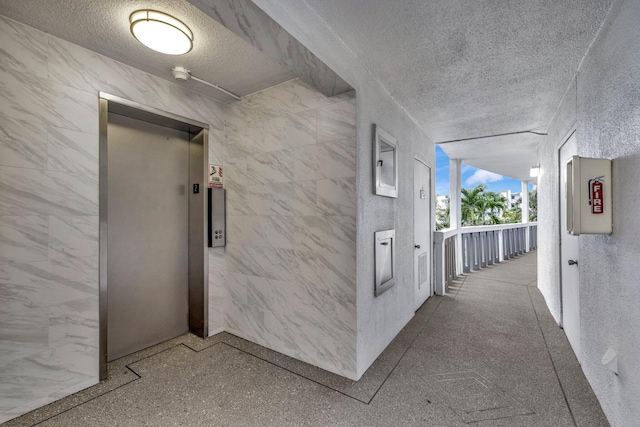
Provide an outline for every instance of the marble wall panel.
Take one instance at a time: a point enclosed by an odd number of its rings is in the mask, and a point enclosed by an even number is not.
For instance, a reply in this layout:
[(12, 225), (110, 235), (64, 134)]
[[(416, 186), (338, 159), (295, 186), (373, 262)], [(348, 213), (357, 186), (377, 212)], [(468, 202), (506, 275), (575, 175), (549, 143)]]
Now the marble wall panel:
[(49, 310), (48, 314), (49, 322), (49, 348), (51, 349), (72, 344), (83, 345), (87, 345), (98, 340), (98, 299), (95, 295), (88, 298), (69, 301), (65, 303), (53, 306)]
[(209, 322), (209, 334), (210, 336), (220, 332), (224, 329), (224, 308), (226, 295), (224, 285), (224, 248), (209, 248), (209, 306), (208, 310)]
[(208, 153), (209, 163), (221, 165), (223, 164), (224, 156), (224, 130), (209, 128), (209, 149)]
[(264, 151), (275, 151), (289, 148), (293, 148), (316, 143), (316, 131), (317, 122), (315, 109), (269, 120), (264, 123), (265, 140), (263, 146)]
[(49, 216), (49, 259), (68, 257), (89, 257), (98, 256), (99, 242), (99, 220), (97, 216)]
[(266, 344), (269, 338), (264, 321), (265, 311), (239, 302), (231, 298), (225, 306), (224, 314), (225, 324), (225, 328), (229, 330), (233, 333), (237, 333), (244, 338), (262, 345)]
[(351, 100), (337, 103), (318, 109), (317, 120), (317, 132), (318, 142), (325, 142), (346, 139), (355, 139), (356, 135), (356, 106)]
[(98, 182), (97, 177), (53, 171), (41, 171), (35, 172), (31, 169), (4, 167), (0, 167), (0, 215), (46, 215), (50, 214), (63, 216), (68, 215), (98, 215)]
[[(169, 93), (171, 98), (172, 107), (172, 111), (179, 115), (185, 116), (203, 122), (208, 123), (211, 130), (224, 131), (223, 105), (209, 97), (193, 92), (190, 93), (188, 97), (184, 96), (185, 90), (190, 91), (178, 83), (170, 85)], [(155, 80), (162, 80), (155, 76), (150, 76)], [(158, 87), (160, 84), (155, 83), (153, 87)], [(166, 82), (161, 83), (166, 86)]]
[(21, 262), (26, 263), (48, 259), (48, 222), (46, 217), (42, 216), (0, 216), (0, 265), (10, 262)]
[(247, 284), (249, 275), (232, 271), (224, 271), (225, 283), (225, 291), (227, 299), (230, 299), (238, 303), (246, 305), (248, 300), (248, 288)]
[(264, 113), (273, 116), (284, 116), (288, 114), (315, 109), (336, 102), (331, 98), (327, 97), (299, 79), (295, 79), (280, 84), (268, 89), (260, 91), (247, 98), (245, 103), (249, 108), (262, 111)]
[(318, 351), (317, 336), (314, 326), (302, 319), (286, 312), (265, 311), (265, 328), (269, 331), (270, 339), (278, 345), (281, 352), (295, 358), (307, 361), (312, 364), (318, 366), (322, 364), (318, 359)]
[(0, 50), (3, 55), (3, 65), (19, 72), (27, 72), (41, 78), (48, 78), (48, 60), (47, 35), (30, 27), (20, 24), (15, 21), (0, 16)]
[[(96, 94), (100, 91), (173, 112), (170, 93), (170, 84), (163, 80), (93, 52), (52, 36), (49, 36), (48, 40), (50, 53), (49, 66), (49, 76), (51, 81), (69, 87)], [(177, 96), (172, 99), (177, 100)]]
[(98, 140), (94, 134), (87, 133), (59, 128), (51, 126), (47, 134), (47, 169), (51, 170), (83, 174), (97, 177), (99, 172), (98, 167), (98, 159), (99, 145)]
[(313, 179), (355, 177), (355, 169), (356, 157), (354, 140), (344, 140), (337, 142), (331, 142), (306, 146), (295, 149), (294, 179), (297, 181)]
[(6, 166), (21, 167), (39, 169), (45, 169), (47, 165), (47, 131), (46, 126), (28, 122), (12, 118), (4, 114), (0, 114), (0, 166)]
[[(92, 378), (96, 369), (99, 369), (98, 356), (98, 337), (88, 339), (84, 336), (82, 341), (70, 342), (64, 342), (59, 345), (39, 354), (36, 360), (40, 359), (58, 366), (61, 369), (73, 373), (81, 374), (87, 378)], [(58, 391), (51, 394), (59, 393)], [(79, 390), (85, 387), (80, 387)]]
[(257, 183), (272, 182), (292, 182), (294, 175), (294, 155), (293, 150), (281, 150), (272, 152), (255, 154), (247, 158), (247, 174), (250, 179)]
[(309, 181), (303, 181), (273, 184), (266, 188), (268, 201), (267, 209), (264, 214), (269, 215), (292, 217), (304, 215), (314, 215), (318, 214), (318, 207), (316, 204), (316, 181), (311, 180)]
[(342, 254), (338, 255), (326, 253), (308, 251), (302, 251), (299, 259), (297, 275), (300, 286), (305, 286), (311, 290), (315, 289), (322, 290), (329, 292), (333, 298), (338, 299), (346, 304), (351, 304), (355, 307), (355, 294), (352, 290), (356, 282), (356, 270), (355, 268), (356, 258), (355, 254)]
[(227, 245), (225, 253), (225, 286), (228, 296), (224, 310), (225, 328), (245, 338), (314, 365), (351, 378), (355, 376), (356, 358), (355, 253), (355, 110), (352, 94), (336, 98), (326, 98), (297, 79), (246, 97), (240, 102), (225, 105), (225, 186), (228, 192)]
[(244, 111), (239, 112), (237, 116), (230, 116), (225, 109), (225, 145), (237, 145), (253, 152), (262, 152), (266, 151), (265, 146), (265, 121), (255, 117), (255, 114), (243, 114)]
[(98, 94), (76, 89), (68, 86), (52, 83), (50, 83), (51, 97), (49, 116), (49, 123), (54, 126), (65, 129), (98, 135)]
[(8, 263), (0, 266), (0, 294), (2, 298), (0, 302), (0, 314), (15, 313), (34, 308), (39, 308), (85, 298), (97, 294), (98, 284), (98, 258), (70, 258), (29, 263)]
[(48, 349), (48, 307), (40, 307), (17, 311), (14, 313), (0, 315), (0, 323), (2, 326), (0, 329), (0, 356), (4, 362), (1, 366), (8, 362), (26, 357)]
[(295, 245), (295, 225), (289, 220), (283, 217), (277, 216), (232, 216), (227, 222), (227, 228), (228, 242), (243, 245), (262, 246), (293, 249)]
[(208, 258), (209, 260), (209, 269), (210, 273), (215, 272), (224, 271), (224, 248), (209, 248)]
[(355, 177), (349, 178), (341, 178), (321, 180), (317, 180), (317, 205), (323, 215), (331, 216), (332, 215), (339, 215), (351, 217), (355, 217), (356, 209), (356, 188)]
[(37, 125), (50, 123), (50, 114), (52, 98), (52, 90), (50, 89), (48, 80), (43, 78), (33, 76), (7, 67), (4, 61), (0, 61), (0, 114), (15, 120), (19, 120), (25, 123), (32, 123)]
[[(0, 384), (0, 393), (3, 397), (0, 401), (0, 412), (8, 412), (17, 407), (24, 407), (23, 413), (33, 408), (27, 403), (35, 401), (42, 405), (50, 402), (49, 395), (73, 386), (74, 384), (85, 382), (92, 377), (67, 370), (57, 362), (47, 357), (48, 351), (22, 359), (12, 361), (0, 367), (0, 376), (3, 380)], [(13, 412), (10, 417), (20, 415)], [(3, 413), (0, 417), (6, 418)]]
[(355, 253), (355, 217), (332, 215), (334, 216), (304, 216), (296, 217), (296, 243), (298, 247), (309, 250), (315, 253), (326, 253), (339, 255), (342, 254), (349, 255)]

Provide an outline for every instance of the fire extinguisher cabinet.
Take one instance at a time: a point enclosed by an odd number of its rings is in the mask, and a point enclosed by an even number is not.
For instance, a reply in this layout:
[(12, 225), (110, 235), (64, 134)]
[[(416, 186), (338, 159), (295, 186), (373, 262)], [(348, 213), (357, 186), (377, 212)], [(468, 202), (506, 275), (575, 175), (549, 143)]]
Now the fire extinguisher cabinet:
[(611, 181), (612, 161), (608, 159), (585, 158), (578, 156), (573, 156), (566, 164), (566, 197), (567, 232), (573, 235), (588, 234), (612, 234), (612, 188)]

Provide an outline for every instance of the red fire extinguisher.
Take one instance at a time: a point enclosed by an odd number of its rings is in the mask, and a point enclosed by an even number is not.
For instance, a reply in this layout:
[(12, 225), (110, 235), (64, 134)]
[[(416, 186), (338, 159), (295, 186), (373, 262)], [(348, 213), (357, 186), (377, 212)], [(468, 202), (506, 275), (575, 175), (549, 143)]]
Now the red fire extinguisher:
[(591, 214), (604, 214), (604, 202), (603, 191), (604, 183), (601, 176), (589, 180), (589, 203), (591, 207)]

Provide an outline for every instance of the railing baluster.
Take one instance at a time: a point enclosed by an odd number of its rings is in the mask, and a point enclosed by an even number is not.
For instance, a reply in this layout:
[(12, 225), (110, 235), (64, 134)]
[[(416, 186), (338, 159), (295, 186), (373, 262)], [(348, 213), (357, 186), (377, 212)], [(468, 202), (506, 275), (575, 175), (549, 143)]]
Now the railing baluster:
[(479, 237), (478, 233), (472, 233), (472, 253), (473, 251), (472, 257), (473, 263), (472, 265), (472, 269), (476, 271), (480, 269), (479, 262), (479, 242), (478, 244)]
[(537, 223), (527, 224), (509, 224), (490, 226), (463, 227), (460, 234), (461, 247), (457, 249), (457, 233), (455, 229), (435, 232), (438, 237), (434, 239), (436, 265), (434, 266), (435, 272), (437, 293), (443, 295), (457, 277), (457, 261), (459, 256), (462, 261), (462, 273), (467, 273), (479, 270), (537, 249)]
[(463, 272), (465, 273), (469, 273), (470, 271), (470, 267), (469, 263), (470, 257), (469, 251), (470, 253), (469, 244), (469, 234), (463, 234), (462, 237), (462, 243), (463, 265)]

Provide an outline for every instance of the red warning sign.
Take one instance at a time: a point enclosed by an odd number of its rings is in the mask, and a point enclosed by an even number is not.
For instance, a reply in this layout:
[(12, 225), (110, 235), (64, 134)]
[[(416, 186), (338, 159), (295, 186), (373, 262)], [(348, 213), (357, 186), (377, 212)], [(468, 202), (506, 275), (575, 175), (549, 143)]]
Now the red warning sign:
[(589, 202), (591, 206), (591, 214), (603, 214), (604, 212), (603, 184), (601, 178), (590, 179), (589, 184), (590, 189), (589, 198)]

